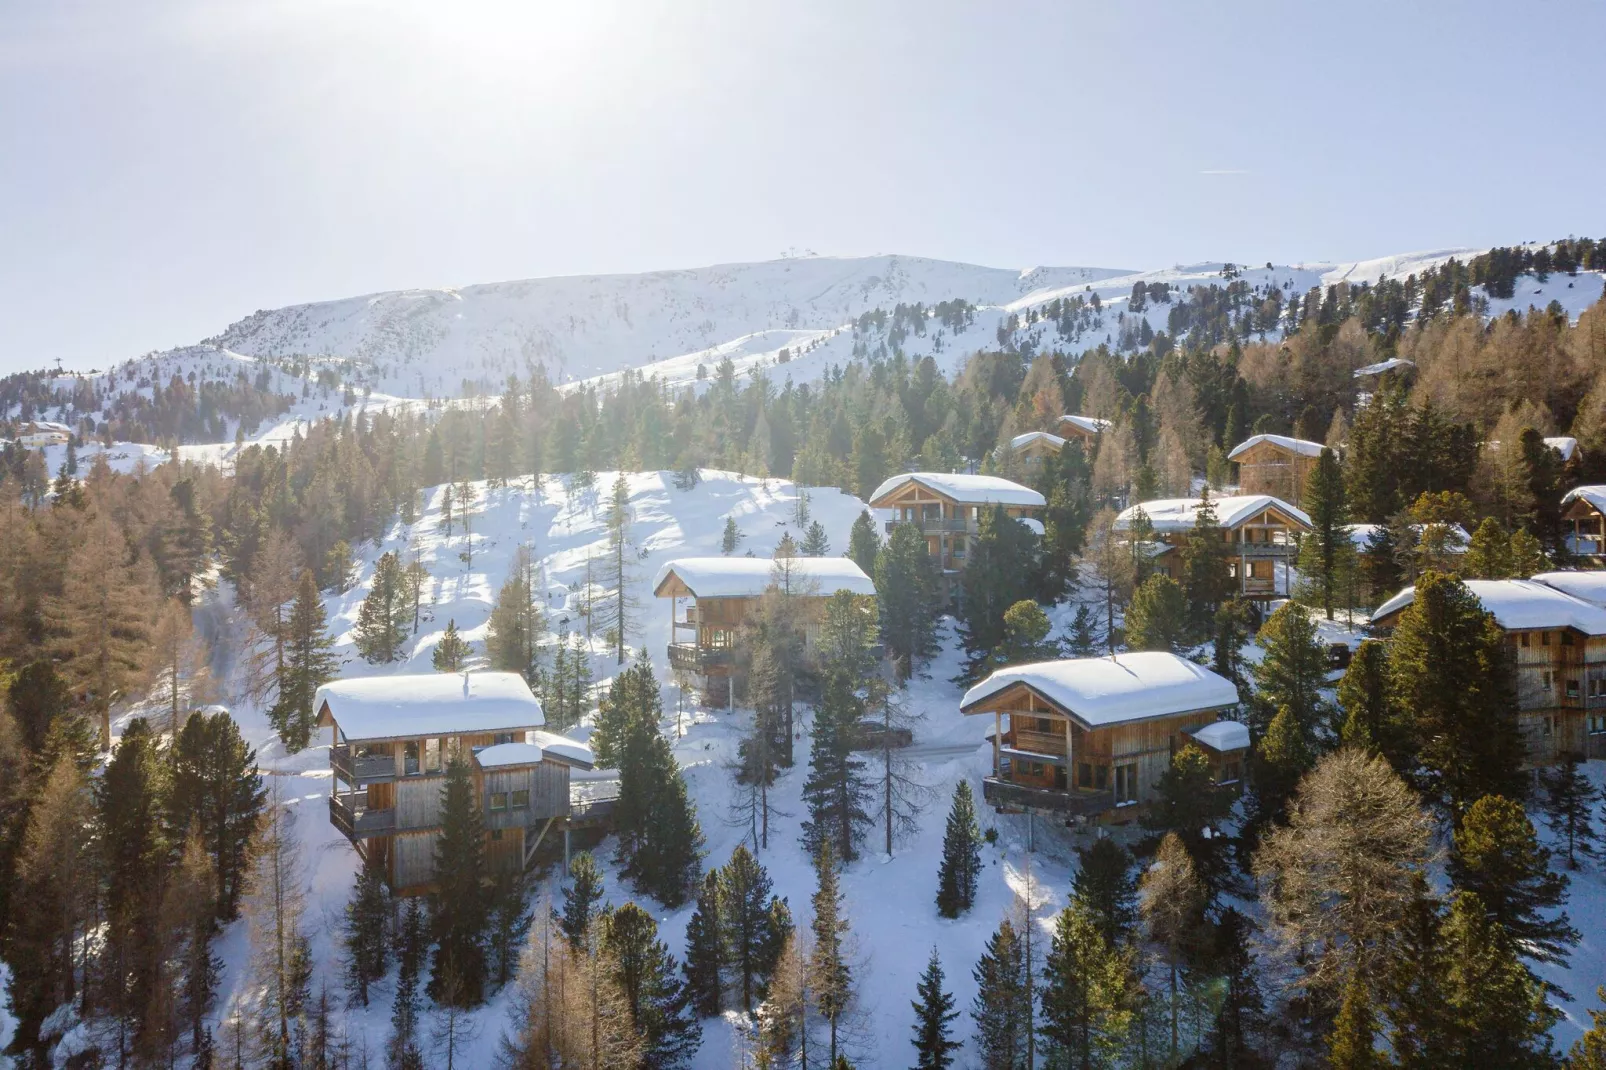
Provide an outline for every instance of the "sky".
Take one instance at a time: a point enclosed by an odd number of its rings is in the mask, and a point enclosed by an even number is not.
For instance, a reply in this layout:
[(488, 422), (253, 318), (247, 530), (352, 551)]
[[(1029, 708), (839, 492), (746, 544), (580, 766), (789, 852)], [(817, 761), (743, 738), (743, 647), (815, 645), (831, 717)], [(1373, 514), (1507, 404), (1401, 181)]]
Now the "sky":
[(1596, 2), (1508, 3), (990, 3), (731, 0), (725, 3), (507, 0), (14, 0), (0, 5), (0, 372), (54, 365), (97, 367), (208, 336), (257, 309), (392, 289), (770, 259), (786, 253), (923, 255), (1013, 268), (1049, 264), (1147, 269), (1204, 260), (1335, 262), (1427, 249), (1606, 234), (1606, 133), (1597, 80), (1606, 6)]

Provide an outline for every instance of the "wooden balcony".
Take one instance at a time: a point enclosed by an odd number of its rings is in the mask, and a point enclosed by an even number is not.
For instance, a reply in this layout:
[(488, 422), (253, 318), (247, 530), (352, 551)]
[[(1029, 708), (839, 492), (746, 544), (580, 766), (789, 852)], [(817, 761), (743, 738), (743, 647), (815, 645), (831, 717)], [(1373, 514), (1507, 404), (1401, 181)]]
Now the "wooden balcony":
[(925, 533), (952, 532), (975, 532), (979, 530), (977, 522), (968, 518), (940, 517), (915, 517), (906, 519), (895, 519), (886, 522), (886, 529), (890, 534), (899, 524), (912, 524)]
[(712, 671), (729, 671), (735, 664), (734, 650), (728, 648), (705, 647), (689, 643), (671, 643), (668, 648), (670, 666), (676, 670), (705, 675)]
[(1095, 817), (1116, 807), (1113, 791), (1070, 791), (1041, 788), (1018, 784), (993, 777), (983, 779), (983, 793), (985, 802), (999, 809), (1026, 811), (1053, 815), (1068, 818)]
[(346, 792), (333, 794), (329, 799), (331, 821), (347, 838), (355, 840), (370, 836), (390, 834), (395, 828), (395, 813), (394, 809), (376, 810), (367, 809), (367, 792)]
[(332, 747), (330, 755), (330, 767), (337, 777), (352, 785), (395, 779), (395, 760), (393, 755), (353, 756), (351, 746), (342, 744)]

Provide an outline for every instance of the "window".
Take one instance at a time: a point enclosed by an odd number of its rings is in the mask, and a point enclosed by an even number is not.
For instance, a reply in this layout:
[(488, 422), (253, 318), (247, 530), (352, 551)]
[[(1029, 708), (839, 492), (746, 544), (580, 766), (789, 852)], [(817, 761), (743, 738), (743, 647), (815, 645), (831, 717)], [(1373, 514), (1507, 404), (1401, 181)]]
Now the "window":
[(1530, 634), (1526, 631), (1520, 633), (1520, 646), (1527, 649), (1530, 645)]
[(1575, 679), (1568, 679), (1566, 687), (1566, 693), (1569, 698), (1577, 698), (1580, 693), (1580, 688), (1579, 681)]
[(530, 792), (526, 789), (511, 791), (509, 803), (511, 809), (517, 810), (528, 809), (530, 801)]
[(1030, 775), (1041, 778), (1044, 774), (1044, 764), (1040, 762), (1033, 762), (1029, 764), (1028, 770)]
[(1088, 763), (1080, 763), (1078, 766), (1078, 774), (1077, 783), (1079, 788), (1091, 788), (1093, 783), (1093, 775), (1092, 766)]
[(1588, 719), (1588, 732), (1593, 735), (1600, 734), (1606, 734), (1606, 715), (1596, 714), (1591, 714)]
[(1095, 776), (1095, 790), (1105, 790), (1109, 785), (1109, 767), (1104, 765), (1099, 765), (1094, 768)]
[(425, 739), (424, 760), (424, 768), (427, 773), (439, 773), (442, 768), (441, 740), (437, 738)]
[(1045, 734), (1049, 734), (1052, 730), (1051, 721), (1047, 718), (1035, 718), (1035, 731)]
[(1114, 792), (1116, 804), (1120, 806), (1136, 803), (1138, 786), (1138, 767), (1135, 763), (1114, 766), (1115, 779)]
[(404, 775), (416, 775), (420, 773), (420, 754), (418, 741), (407, 741), (404, 745)]
[(493, 792), (490, 796), (490, 803), (489, 807), (492, 812), (507, 810), (508, 800), (507, 792)]
[(1541, 646), (1550, 646), (1550, 633), (1547, 631), (1540, 631), (1540, 640)]
[(1570, 646), (1574, 645), (1574, 636), (1572, 632), (1568, 631), (1563, 631), (1561, 634), (1561, 641), (1563, 646)]
[(1542, 675), (1542, 689), (1548, 691), (1552, 689), (1553, 679), (1553, 673), (1549, 671), (1545, 671)]

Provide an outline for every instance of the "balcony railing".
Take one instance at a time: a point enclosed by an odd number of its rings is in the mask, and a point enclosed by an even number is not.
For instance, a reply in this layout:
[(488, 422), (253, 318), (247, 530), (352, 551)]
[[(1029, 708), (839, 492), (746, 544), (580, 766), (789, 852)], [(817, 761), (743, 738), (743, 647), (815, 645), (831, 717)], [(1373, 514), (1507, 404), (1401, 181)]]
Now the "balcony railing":
[(367, 792), (334, 793), (330, 798), (330, 811), (332, 823), (347, 837), (354, 839), (391, 832), (395, 827), (395, 813), (394, 809), (374, 810), (367, 809)]
[(671, 667), (677, 670), (702, 674), (717, 668), (728, 668), (734, 665), (734, 651), (729, 648), (702, 647), (694, 644), (680, 643), (671, 643), (669, 647), (669, 659)]
[(362, 756), (353, 756), (350, 745), (336, 745), (331, 749), (330, 762), (333, 772), (348, 783), (360, 783), (391, 779), (395, 777), (395, 761), (392, 755)]
[(1093, 817), (1115, 808), (1114, 793), (1108, 790), (1090, 792), (1047, 789), (1017, 784), (988, 776), (983, 782), (984, 800), (995, 807), (1046, 813), (1069, 817)]
[(912, 524), (924, 532), (974, 532), (980, 529), (974, 520), (967, 518), (941, 517), (914, 517), (905, 519), (896, 519), (886, 522), (886, 529), (890, 534), (899, 524)]

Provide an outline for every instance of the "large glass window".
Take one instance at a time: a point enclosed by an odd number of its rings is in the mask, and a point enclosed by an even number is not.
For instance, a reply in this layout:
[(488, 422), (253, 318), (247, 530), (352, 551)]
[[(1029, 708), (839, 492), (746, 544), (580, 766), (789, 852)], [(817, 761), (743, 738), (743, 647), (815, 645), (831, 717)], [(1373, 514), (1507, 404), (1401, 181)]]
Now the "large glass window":
[(526, 789), (511, 791), (509, 804), (511, 809), (517, 810), (528, 809), (530, 801), (530, 792)]
[(504, 792), (492, 792), (490, 798), (489, 809), (494, 812), (507, 810), (508, 805), (508, 795)]
[(414, 740), (404, 743), (404, 775), (417, 775), (420, 771), (420, 750), (418, 741)]
[(1131, 804), (1137, 802), (1138, 784), (1138, 767), (1136, 762), (1114, 766), (1115, 777), (1114, 792), (1117, 805)]

